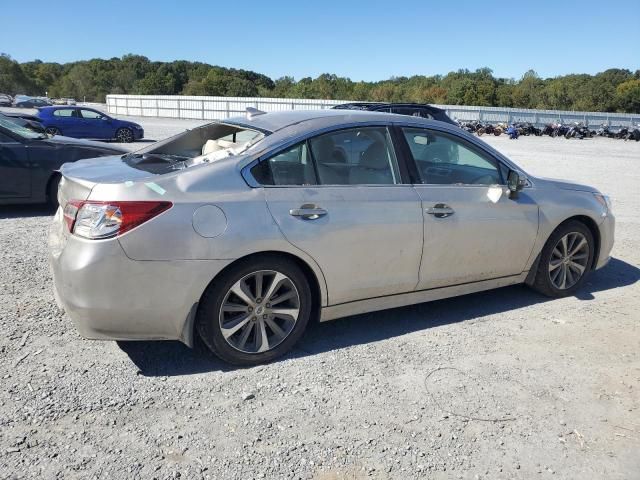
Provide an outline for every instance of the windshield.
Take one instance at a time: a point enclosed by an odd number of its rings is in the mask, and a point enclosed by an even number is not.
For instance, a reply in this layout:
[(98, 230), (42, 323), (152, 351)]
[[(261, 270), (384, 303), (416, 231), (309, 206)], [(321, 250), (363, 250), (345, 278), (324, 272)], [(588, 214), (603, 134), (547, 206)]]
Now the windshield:
[(130, 165), (145, 170), (156, 170), (161, 165), (171, 165), (173, 169), (186, 167), (203, 163), (208, 163), (228, 157), (242, 154), (262, 140), (266, 134), (243, 126), (219, 123), (212, 123), (185, 132), (132, 153), (124, 155), (123, 159)]
[(36, 139), (49, 138), (44, 134), (35, 132), (26, 128), (3, 116), (0, 116), (0, 127), (1, 127), (25, 139)]

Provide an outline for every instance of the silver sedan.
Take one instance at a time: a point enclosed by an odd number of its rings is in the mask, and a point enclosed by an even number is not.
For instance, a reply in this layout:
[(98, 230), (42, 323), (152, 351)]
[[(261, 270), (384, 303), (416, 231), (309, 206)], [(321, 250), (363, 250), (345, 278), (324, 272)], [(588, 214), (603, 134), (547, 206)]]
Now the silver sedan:
[(51, 229), (50, 246), (56, 297), (83, 336), (94, 339), (128, 340), (177, 339), (191, 346), (197, 333), (222, 360), (243, 365), (270, 361), (293, 348), (309, 323), (523, 283), (552, 298), (571, 295), (582, 286), (590, 271), (603, 267), (608, 262), (614, 236), (614, 220), (608, 198), (592, 187), (533, 177), (482, 141), (449, 124), (419, 118), (373, 112), (331, 110), (266, 113), (253, 110), (242, 117), (211, 123), (126, 155), (81, 161), (63, 166), (58, 196), (60, 205)]

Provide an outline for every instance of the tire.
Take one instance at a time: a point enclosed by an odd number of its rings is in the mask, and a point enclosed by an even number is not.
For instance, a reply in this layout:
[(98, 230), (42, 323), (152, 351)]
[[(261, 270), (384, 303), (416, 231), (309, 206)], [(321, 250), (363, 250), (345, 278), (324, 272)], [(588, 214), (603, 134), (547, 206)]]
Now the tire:
[[(311, 315), (312, 299), (309, 283), (301, 269), (291, 260), (275, 255), (269, 255), (262, 258), (255, 258), (242, 261), (213, 281), (206, 289), (199, 306), (196, 318), (196, 327), (204, 343), (217, 356), (228, 363), (244, 366), (267, 363), (287, 353), (303, 335)], [(283, 307), (271, 308), (269, 300), (281, 297), (291, 297), (277, 303)], [(297, 319), (292, 315), (279, 316), (275, 311), (285, 309), (291, 312), (297, 311)], [(262, 283), (261, 293), (267, 298), (262, 299), (257, 296), (258, 281)], [(279, 279), (275, 290), (267, 297), (275, 279)], [(226, 339), (222, 326), (226, 326)], [(245, 296), (239, 296), (234, 292), (239, 292)], [(267, 341), (265, 346), (264, 339), (266, 335)]]
[(130, 143), (134, 142), (134, 136), (133, 131), (129, 128), (124, 127), (126, 128), (119, 128), (116, 132), (115, 137), (118, 142), (123, 143)]
[[(548, 297), (557, 298), (573, 295), (584, 283), (591, 269), (593, 263), (595, 242), (592, 233), (586, 225), (576, 220), (572, 220), (560, 225), (550, 236), (541, 253), (535, 278), (531, 287)], [(567, 263), (565, 254), (567, 249), (570, 254), (573, 249), (577, 252), (570, 257), (571, 261)], [(584, 239), (586, 245), (576, 250), (578, 247), (575, 242), (581, 244)], [(566, 248), (563, 253), (563, 239), (567, 239)], [(565, 280), (565, 287), (562, 289), (563, 275)], [(582, 271), (576, 279), (581, 267)]]
[(45, 129), (45, 133), (46, 133), (53, 136), (59, 135), (58, 136), (62, 135), (60, 130), (56, 127), (48, 127)]
[(61, 178), (60, 174), (55, 174), (50, 180), (47, 187), (47, 204), (53, 208), (57, 209), (59, 205), (58, 200), (58, 189)]

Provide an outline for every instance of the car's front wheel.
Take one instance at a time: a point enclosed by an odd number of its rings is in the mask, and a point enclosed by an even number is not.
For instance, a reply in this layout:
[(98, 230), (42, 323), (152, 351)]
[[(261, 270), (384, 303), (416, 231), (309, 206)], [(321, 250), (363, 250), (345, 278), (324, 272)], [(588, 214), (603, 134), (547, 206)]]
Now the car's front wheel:
[(132, 130), (128, 128), (121, 128), (116, 131), (116, 140), (121, 143), (132, 143), (134, 140), (134, 135)]
[(268, 362), (288, 352), (304, 333), (311, 314), (312, 302), (309, 284), (301, 269), (290, 259), (269, 256), (263, 259), (251, 259), (238, 264), (211, 283), (205, 292), (199, 306), (196, 323), (200, 336), (212, 352), (225, 361), (238, 365), (250, 365)]
[(574, 294), (584, 283), (593, 263), (595, 242), (591, 231), (580, 221), (570, 221), (559, 226), (552, 234), (543, 248), (534, 281), (533, 288), (545, 295), (551, 297), (564, 297)]

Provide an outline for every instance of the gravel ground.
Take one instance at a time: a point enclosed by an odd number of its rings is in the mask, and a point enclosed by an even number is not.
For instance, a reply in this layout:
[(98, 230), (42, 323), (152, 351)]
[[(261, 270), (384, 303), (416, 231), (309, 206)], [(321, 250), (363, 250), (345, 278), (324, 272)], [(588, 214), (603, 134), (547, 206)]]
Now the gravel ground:
[[(521, 286), (349, 318), (314, 326), (293, 353), (273, 364), (245, 369), (229, 368), (198, 347), (192, 351), (176, 342), (92, 342), (81, 339), (66, 316), (55, 307), (47, 261), (46, 235), (51, 213), (40, 207), (0, 208), (0, 237), (3, 264), (0, 273), (0, 354), (0, 478), (222, 478), (383, 479), (434, 478), (583, 478), (640, 479), (640, 248), (639, 143), (599, 139), (585, 141), (527, 137), (513, 142), (503, 137), (486, 139), (534, 174), (569, 178), (594, 185), (612, 195), (618, 222), (614, 258), (606, 268), (593, 275), (579, 296), (551, 301)], [(160, 138), (197, 124), (163, 119), (139, 119), (150, 138)]]

